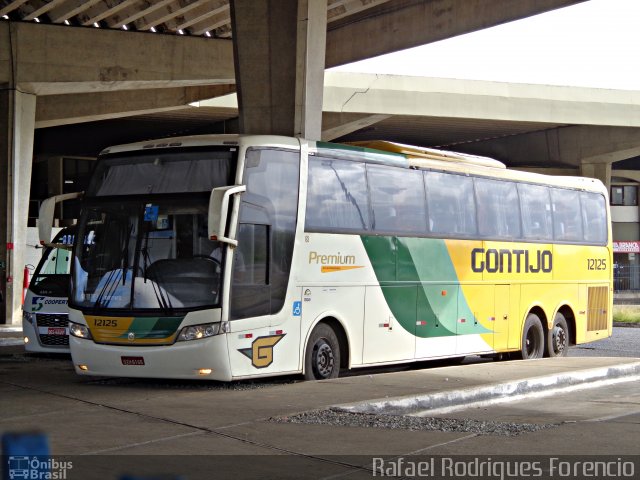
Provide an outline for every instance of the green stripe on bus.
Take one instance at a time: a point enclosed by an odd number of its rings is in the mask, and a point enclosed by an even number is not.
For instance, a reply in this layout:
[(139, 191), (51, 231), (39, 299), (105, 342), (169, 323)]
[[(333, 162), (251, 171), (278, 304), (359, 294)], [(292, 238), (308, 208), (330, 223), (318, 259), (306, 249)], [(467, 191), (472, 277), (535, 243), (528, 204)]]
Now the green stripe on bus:
[(129, 333), (134, 333), (137, 339), (141, 339), (166, 338), (172, 336), (175, 332), (184, 318), (184, 316), (179, 317), (136, 317), (134, 318), (128, 331), (119, 337), (122, 338), (127, 338)]
[[(361, 236), (362, 241), (388, 305), (395, 318), (406, 331), (421, 338), (439, 337), (455, 335), (487, 333), (491, 332), (479, 324), (476, 320), (464, 297), (459, 296), (458, 278), (450, 258), (445, 242), (439, 239), (372, 236)], [(458, 323), (459, 318), (468, 319), (466, 323)], [(416, 321), (425, 322), (417, 329)]]

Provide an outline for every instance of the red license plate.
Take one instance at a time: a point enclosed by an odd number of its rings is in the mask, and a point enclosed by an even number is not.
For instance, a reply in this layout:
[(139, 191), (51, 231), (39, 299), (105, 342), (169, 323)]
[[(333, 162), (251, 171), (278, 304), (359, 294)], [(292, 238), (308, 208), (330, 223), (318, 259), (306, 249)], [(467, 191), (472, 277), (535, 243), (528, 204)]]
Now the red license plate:
[(141, 366), (145, 365), (145, 362), (143, 357), (131, 356), (121, 356), (121, 361), (123, 365), (132, 366)]
[(49, 327), (48, 330), (48, 335), (52, 335), (63, 336), (67, 335), (67, 332), (65, 328), (61, 328)]

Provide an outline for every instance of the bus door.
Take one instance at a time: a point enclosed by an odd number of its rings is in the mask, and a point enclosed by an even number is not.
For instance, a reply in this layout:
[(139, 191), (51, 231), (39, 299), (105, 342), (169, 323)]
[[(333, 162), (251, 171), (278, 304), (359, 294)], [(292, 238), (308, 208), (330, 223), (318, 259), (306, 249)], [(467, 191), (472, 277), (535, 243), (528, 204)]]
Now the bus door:
[(297, 370), (300, 338), (299, 317), (295, 315), (291, 306), (286, 304), (295, 236), (298, 202), (299, 162), (299, 151), (260, 148), (248, 150), (246, 157), (243, 182), (247, 187), (241, 198), (237, 231), (237, 248), (227, 250), (233, 253), (232, 258), (227, 258), (232, 264), (229, 316), (232, 325), (229, 340), (230, 360), (233, 376), (240, 376)]

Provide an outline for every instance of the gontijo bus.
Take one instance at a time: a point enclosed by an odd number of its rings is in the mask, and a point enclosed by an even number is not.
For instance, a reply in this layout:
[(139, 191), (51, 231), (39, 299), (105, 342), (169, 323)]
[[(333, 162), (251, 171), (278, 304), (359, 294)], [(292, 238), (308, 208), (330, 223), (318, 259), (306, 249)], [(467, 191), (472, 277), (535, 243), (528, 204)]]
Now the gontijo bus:
[[(189, 378), (227, 380), (302, 372), (309, 380), (336, 377), (341, 369), (477, 354), (518, 354), (525, 359), (566, 355), (568, 346), (604, 338), (612, 334), (612, 254), (607, 192), (601, 181), (586, 178), (546, 176), (510, 170), (491, 159), (380, 142), (366, 146), (350, 146), (274, 136), (221, 136), (176, 138), (114, 147), (103, 151), (83, 201), (81, 216), (75, 243), (70, 300), (70, 348), (77, 373), (87, 375)], [(52, 212), (53, 197), (42, 210)], [(46, 214), (39, 224), (52, 224)]]

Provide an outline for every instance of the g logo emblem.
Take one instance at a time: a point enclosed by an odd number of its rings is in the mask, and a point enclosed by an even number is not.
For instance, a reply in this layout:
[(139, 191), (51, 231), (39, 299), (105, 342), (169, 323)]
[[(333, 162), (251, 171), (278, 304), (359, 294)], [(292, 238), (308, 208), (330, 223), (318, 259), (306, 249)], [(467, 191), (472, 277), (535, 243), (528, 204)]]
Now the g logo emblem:
[(237, 350), (252, 360), (252, 365), (256, 368), (265, 368), (269, 366), (273, 363), (273, 347), (287, 334), (259, 337), (253, 341), (251, 348)]
[(135, 339), (135, 334), (134, 332), (130, 332), (129, 334), (128, 332), (128, 340), (130, 341), (134, 341)]

